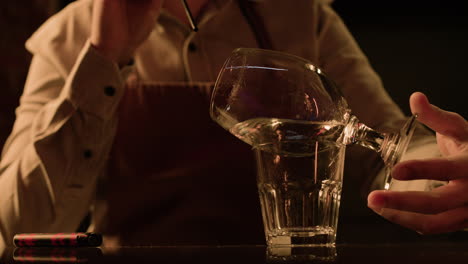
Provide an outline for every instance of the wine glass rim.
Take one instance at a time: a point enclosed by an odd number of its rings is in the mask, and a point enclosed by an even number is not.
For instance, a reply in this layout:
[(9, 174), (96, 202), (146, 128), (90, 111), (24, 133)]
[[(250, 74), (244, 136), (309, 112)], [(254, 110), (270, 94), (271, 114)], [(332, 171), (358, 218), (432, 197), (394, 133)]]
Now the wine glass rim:
[(250, 48), (240, 47), (233, 50), (232, 54), (239, 53), (243, 54), (254, 53), (259, 53), (272, 54), (285, 57), (288, 57), (292, 59), (305, 64), (307, 68), (321, 75), (323, 75), (324, 74), (322, 70), (313, 63), (311, 61), (299, 56), (289, 53), (281, 51), (267, 49), (255, 48)]

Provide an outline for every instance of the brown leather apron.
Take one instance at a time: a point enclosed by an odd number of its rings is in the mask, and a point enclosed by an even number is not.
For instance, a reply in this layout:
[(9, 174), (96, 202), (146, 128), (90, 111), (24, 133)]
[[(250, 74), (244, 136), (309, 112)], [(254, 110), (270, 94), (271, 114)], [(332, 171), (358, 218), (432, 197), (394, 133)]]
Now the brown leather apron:
[[(120, 244), (264, 244), (264, 238), (261, 214), (256, 184), (256, 173), (254, 157), (250, 147), (230, 134), (209, 118), (209, 100), (213, 83), (173, 83), (171, 84), (130, 85), (120, 103), (118, 128), (110, 158), (106, 188), (107, 216), (101, 225), (102, 233), (120, 236)], [(270, 42), (261, 22), (255, 14), (252, 2), (241, 0), (239, 4), (243, 14), (251, 26), (261, 48), (270, 48)]]

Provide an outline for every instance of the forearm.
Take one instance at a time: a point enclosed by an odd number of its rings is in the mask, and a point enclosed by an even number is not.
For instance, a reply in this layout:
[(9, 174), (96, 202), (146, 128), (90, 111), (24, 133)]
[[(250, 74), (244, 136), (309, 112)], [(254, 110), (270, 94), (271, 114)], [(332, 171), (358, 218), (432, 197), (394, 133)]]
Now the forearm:
[(380, 78), (374, 70), (366, 57), (340, 17), (327, 4), (321, 4), (319, 9), (321, 27), (318, 29), (319, 57), (320, 65), (327, 74), (337, 85), (345, 97), (350, 108), (355, 116), (363, 123), (375, 129), (399, 129), (400, 125), (398, 122), (403, 120), (404, 116), (401, 110), (390, 97), (385, 89)]
[[(53, 66), (40, 58), (34, 58), (18, 111), (14, 129), (5, 146), (0, 167), (0, 226), (4, 241), (11, 243), (12, 234), (19, 232), (54, 232), (74, 231), (88, 210), (94, 195), (96, 180), (103, 172), (116, 128), (118, 103), (124, 91), (124, 80), (128, 70), (120, 71), (116, 65), (107, 61), (98, 54), (87, 44), (77, 60), (75, 66), (65, 80), (60, 80)], [(108, 92), (111, 86), (113, 93)]]

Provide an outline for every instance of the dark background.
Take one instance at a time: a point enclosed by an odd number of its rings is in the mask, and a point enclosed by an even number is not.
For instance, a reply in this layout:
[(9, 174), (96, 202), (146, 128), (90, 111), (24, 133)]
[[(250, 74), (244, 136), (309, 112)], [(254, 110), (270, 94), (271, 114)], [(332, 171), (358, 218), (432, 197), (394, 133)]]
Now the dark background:
[[(458, 112), (467, 119), (468, 113), (466, 105), (466, 76), (468, 56), (468, 10), (463, 1), (381, 1), (335, 0), (333, 7), (340, 14), (375, 69), (380, 75), (389, 93), (408, 115), (408, 99), (410, 94), (415, 91), (425, 92), (433, 103), (445, 109)], [(2, 62), (0, 67), (0, 147), (10, 132), (14, 119), (14, 110), (21, 94), (31, 56), (24, 50), (24, 42), (47, 18), (69, 2), (56, 0), (22, 0), (20, 1), (4, 1), (0, 14), (0, 57)], [(347, 206), (348, 197), (357, 196), (352, 193), (360, 191), (351, 189), (345, 182), (342, 216), (347, 221), (340, 221), (339, 241), (344, 243), (361, 239), (365, 242), (371, 241), (369, 234), (373, 234), (376, 241), (384, 237), (387, 241), (404, 239), (408, 241), (422, 239), (413, 232), (388, 223), (368, 210), (363, 200), (360, 207)], [(365, 237), (361, 235), (364, 230), (369, 231)], [(370, 224), (375, 224), (375, 231)]]
[(468, 114), (465, 92), (467, 86), (466, 79), (468, 67), (468, 10), (465, 1), (361, 1), (345, 0), (336, 0), (333, 5), (345, 22), (376, 70), (382, 78), (385, 86), (391, 95), (407, 114), (409, 113), (408, 98), (413, 91), (422, 91), (427, 94), (431, 102), (445, 109), (458, 112), (466, 118)]

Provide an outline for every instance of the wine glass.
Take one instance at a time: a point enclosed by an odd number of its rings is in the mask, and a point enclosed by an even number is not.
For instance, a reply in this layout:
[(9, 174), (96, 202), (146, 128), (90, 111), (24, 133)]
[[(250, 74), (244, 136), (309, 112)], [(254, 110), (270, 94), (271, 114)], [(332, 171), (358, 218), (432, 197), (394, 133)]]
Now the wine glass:
[[(405, 152), (414, 130), (416, 116), (411, 116), (401, 129), (395, 133), (380, 133), (359, 122), (357, 118), (352, 115), (346, 101), (336, 86), (325, 74), (321, 69), (305, 59), (286, 53), (269, 50), (250, 48), (238, 48), (232, 52), (231, 56), (227, 59), (217, 78), (211, 99), (210, 112), (211, 118), (228, 131), (254, 148), (264, 148), (264, 141), (272, 139), (262, 137), (259, 131), (253, 133), (251, 128), (277, 122), (286, 123), (297, 123), (303, 130), (309, 126), (314, 127), (318, 124), (328, 132), (320, 137), (334, 137), (329, 139), (346, 145), (355, 143), (378, 152), (389, 169), (398, 162)], [(310, 131), (286, 131), (292, 135), (287, 136), (289, 141), (297, 142), (297, 145), (316, 138), (318, 132), (315, 128)], [(385, 182), (385, 189), (389, 188), (391, 181), (390, 172), (388, 170)]]
[[(309, 61), (293, 55), (269, 50), (246, 48), (240, 48), (233, 51), (220, 71), (211, 97), (210, 114), (212, 119), (235, 136), (252, 146), (256, 154), (259, 169), (257, 178), (268, 244), (282, 244), (281, 239), (271, 240), (287, 228), (294, 230), (288, 233), (289, 242), (283, 243), (291, 245), (296, 237), (309, 237), (323, 231), (317, 231), (316, 225), (330, 226), (336, 230), (336, 212), (340, 198), (344, 152), (342, 147), (351, 144), (358, 144), (378, 152), (386, 165), (385, 189), (389, 188), (391, 183), (390, 168), (400, 160), (408, 145), (415, 127), (415, 116), (411, 117), (401, 129), (395, 133), (380, 133), (359, 122), (352, 114), (345, 99), (332, 81), (317, 67)], [(307, 206), (315, 203), (319, 205), (307, 211), (322, 210), (329, 205), (333, 220), (322, 220), (331, 217), (322, 212), (318, 214), (305, 212)], [(307, 176), (293, 174), (307, 174), (306, 169), (317, 170), (309, 183)], [(318, 240), (303, 239), (303, 244), (311, 245), (316, 244)], [(301, 212), (289, 210), (294, 206), (303, 208)], [(331, 198), (334, 202), (325, 206), (322, 202)], [(305, 169), (299, 173), (296, 168), (301, 166)], [(303, 186), (314, 186), (305, 191)], [(290, 215), (301, 215), (296, 219)], [(310, 168), (309, 163), (316, 163)], [(329, 242), (335, 240), (331, 239), (324, 239)], [(324, 195), (325, 188), (329, 194)], [(280, 161), (285, 163), (278, 165)]]

